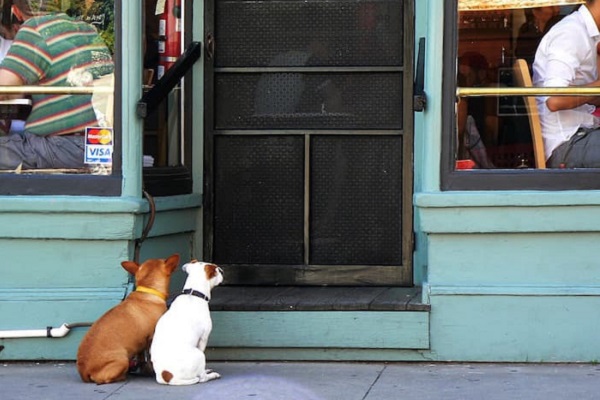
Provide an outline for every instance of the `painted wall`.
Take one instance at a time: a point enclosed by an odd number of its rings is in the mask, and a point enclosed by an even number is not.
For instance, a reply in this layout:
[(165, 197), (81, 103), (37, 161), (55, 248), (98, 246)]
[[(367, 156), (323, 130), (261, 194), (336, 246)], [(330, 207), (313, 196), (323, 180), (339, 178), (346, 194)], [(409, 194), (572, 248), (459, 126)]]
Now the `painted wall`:
[(600, 277), (594, 243), (598, 243), (600, 222), (600, 192), (440, 192), (440, 159), (442, 134), (453, 134), (442, 129), (441, 112), (441, 89), (444, 76), (455, 71), (443, 65), (443, 24), (444, 2), (440, 0), (416, 1), (417, 38), (423, 33), (427, 40), (427, 54), (425, 88), (428, 98), (428, 110), (415, 116), (415, 227), (418, 239), (415, 257), (415, 273), (422, 272), (426, 300), (430, 302), (430, 352), (425, 357), (435, 360), (494, 361), (597, 361), (600, 357), (600, 345), (592, 333), (598, 331), (600, 322), (595, 316), (600, 296)]
[[(93, 322), (111, 307), (119, 303), (133, 288), (131, 278), (121, 266), (121, 261), (134, 259), (135, 243), (148, 221), (148, 205), (145, 201), (128, 199), (103, 199), (99, 208), (97, 199), (69, 198), (48, 198), (18, 199), (0, 198), (0, 247), (2, 254), (0, 265), (0, 331), (5, 331), (56, 328), (65, 323)], [(182, 264), (195, 256), (192, 244), (201, 197), (194, 195), (157, 200), (157, 215), (149, 237), (141, 244), (140, 261), (153, 257), (164, 258), (175, 252), (181, 254)], [(86, 328), (74, 328), (65, 338), (45, 339), (0, 339), (0, 359), (74, 359), (78, 345)], [(180, 290), (186, 275), (179, 269), (171, 279), (171, 293)]]
[(429, 237), (427, 286), (431, 308), (430, 320), (431, 350), (436, 359), (475, 361), (543, 361), (594, 362), (600, 359), (600, 345), (594, 333), (600, 329), (600, 321), (595, 317), (600, 301), (600, 277), (595, 249), (600, 237), (600, 192), (587, 192), (585, 197), (576, 192), (538, 192), (498, 193), (473, 193), (420, 194), (416, 196), (416, 205), (421, 215), (421, 227)]

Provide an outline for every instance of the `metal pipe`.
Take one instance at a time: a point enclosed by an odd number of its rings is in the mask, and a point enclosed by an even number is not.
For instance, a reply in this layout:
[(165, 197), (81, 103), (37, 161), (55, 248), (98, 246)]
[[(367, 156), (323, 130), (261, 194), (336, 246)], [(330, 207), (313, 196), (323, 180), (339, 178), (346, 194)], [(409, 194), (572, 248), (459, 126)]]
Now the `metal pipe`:
[(23, 86), (0, 86), (0, 93), (3, 94), (77, 94), (94, 94), (92, 93), (110, 94), (114, 93), (114, 88), (110, 86), (79, 86), (71, 87), (63, 86), (65, 87), (55, 86), (41, 86), (25, 85)]
[(72, 328), (92, 326), (92, 323), (85, 322), (83, 323), (64, 323), (59, 327), (56, 328), (50, 327), (43, 329), (19, 330), (12, 330), (0, 331), (0, 339), (25, 338), (37, 338), (41, 337), (54, 338), (61, 338), (67, 335)]
[(459, 87), (456, 91), (456, 96), (461, 97), (486, 96), (537, 96), (560, 95), (595, 95), (600, 96), (600, 88), (596, 87), (556, 87), (552, 88), (546, 87), (521, 87), (517, 88), (501, 87), (479, 87), (475, 88)]

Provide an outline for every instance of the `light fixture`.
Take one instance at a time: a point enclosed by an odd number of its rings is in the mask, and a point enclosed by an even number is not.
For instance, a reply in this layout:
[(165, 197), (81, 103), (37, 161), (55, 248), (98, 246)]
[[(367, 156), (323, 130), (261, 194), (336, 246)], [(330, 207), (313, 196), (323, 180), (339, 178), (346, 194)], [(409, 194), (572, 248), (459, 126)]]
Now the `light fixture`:
[(458, 0), (458, 7), (459, 11), (491, 10), (515, 9), (524, 8), (529, 8), (547, 6), (551, 6), (570, 5), (581, 4), (585, 2), (584, 0)]

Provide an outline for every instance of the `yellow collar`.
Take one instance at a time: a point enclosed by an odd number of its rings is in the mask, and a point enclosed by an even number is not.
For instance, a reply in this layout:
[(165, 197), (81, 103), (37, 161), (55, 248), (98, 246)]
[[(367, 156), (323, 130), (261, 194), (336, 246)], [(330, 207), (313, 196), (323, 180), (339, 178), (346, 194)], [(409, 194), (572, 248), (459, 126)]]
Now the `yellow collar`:
[(136, 291), (152, 294), (157, 296), (161, 298), (162, 300), (166, 301), (168, 296), (168, 295), (155, 289), (143, 286), (137, 286)]

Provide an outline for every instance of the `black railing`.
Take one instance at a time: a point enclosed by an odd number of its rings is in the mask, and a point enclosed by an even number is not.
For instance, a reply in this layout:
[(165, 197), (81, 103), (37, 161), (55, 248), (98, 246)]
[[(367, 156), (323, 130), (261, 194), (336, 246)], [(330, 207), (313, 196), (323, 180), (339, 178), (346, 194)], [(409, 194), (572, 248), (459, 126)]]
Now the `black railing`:
[(200, 57), (201, 55), (202, 46), (200, 42), (192, 42), (177, 60), (156, 83), (150, 90), (146, 92), (138, 102), (137, 107), (137, 115), (141, 118), (147, 117), (164, 99), (178, 83)]

